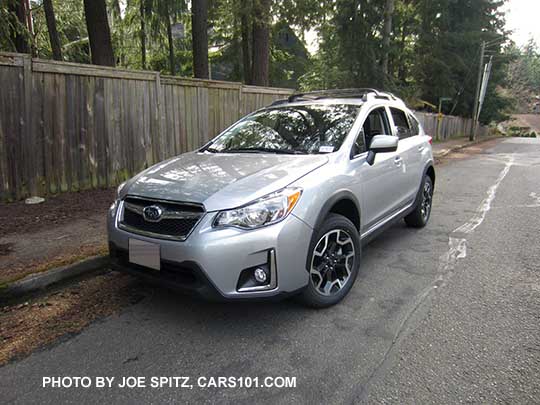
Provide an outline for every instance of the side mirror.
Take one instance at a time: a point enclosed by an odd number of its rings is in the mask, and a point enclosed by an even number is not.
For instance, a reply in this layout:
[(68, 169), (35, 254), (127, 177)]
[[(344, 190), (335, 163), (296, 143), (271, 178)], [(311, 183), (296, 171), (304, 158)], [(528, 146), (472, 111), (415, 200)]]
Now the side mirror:
[(399, 139), (397, 136), (383, 135), (377, 135), (372, 138), (370, 146), (368, 155), (366, 160), (369, 165), (374, 165), (375, 157), (377, 153), (383, 153), (394, 152), (397, 150)]

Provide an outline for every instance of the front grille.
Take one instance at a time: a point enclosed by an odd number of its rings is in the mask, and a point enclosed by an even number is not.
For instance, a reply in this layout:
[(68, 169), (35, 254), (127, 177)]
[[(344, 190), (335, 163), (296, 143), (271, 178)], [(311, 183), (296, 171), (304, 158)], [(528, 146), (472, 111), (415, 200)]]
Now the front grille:
[[(198, 205), (186, 204), (163, 201), (159, 201), (129, 197), (123, 201), (123, 209), (120, 220), (120, 227), (131, 232), (145, 235), (169, 239), (184, 240), (200, 220), (204, 214), (204, 208)], [(143, 212), (144, 208), (150, 206), (158, 206), (162, 211), (161, 219), (157, 222), (149, 221), (144, 217)]]

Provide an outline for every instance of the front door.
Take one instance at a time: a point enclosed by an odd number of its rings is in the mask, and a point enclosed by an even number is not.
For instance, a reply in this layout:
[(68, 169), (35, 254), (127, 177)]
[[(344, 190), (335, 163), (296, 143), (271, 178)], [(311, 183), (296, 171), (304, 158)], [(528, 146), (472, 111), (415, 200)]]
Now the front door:
[[(359, 155), (363, 158), (353, 159), (351, 163), (352, 167), (356, 169), (360, 187), (356, 187), (362, 204), (362, 234), (397, 211), (402, 200), (404, 191), (403, 185), (402, 162), (396, 152), (376, 154), (374, 165), (370, 166), (365, 160), (365, 154)], [(372, 140), (375, 135), (388, 135), (392, 134), (387, 112), (384, 107), (375, 108), (369, 112), (362, 126), (362, 130), (358, 139), (362, 139), (367, 151)], [(358, 146), (359, 152), (362, 147)]]

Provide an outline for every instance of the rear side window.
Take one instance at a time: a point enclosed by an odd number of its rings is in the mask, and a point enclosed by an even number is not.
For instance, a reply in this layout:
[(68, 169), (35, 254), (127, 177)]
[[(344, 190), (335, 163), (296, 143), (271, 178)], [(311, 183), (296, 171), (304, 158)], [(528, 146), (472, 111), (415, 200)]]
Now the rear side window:
[(415, 136), (420, 134), (420, 129), (418, 120), (411, 114), (408, 114), (409, 120), (410, 123), (412, 136)]
[(397, 130), (397, 134), (400, 139), (404, 139), (411, 136), (411, 130), (408, 122), (407, 117), (404, 111), (394, 108), (390, 108), (391, 113)]

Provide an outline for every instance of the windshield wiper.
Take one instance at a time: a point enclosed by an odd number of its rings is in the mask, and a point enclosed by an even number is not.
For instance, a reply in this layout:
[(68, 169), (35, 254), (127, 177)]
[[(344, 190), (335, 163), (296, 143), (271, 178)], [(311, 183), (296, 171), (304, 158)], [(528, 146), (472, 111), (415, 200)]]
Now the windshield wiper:
[[(281, 149), (265, 148), (233, 148), (231, 149), (226, 149), (219, 151), (215, 151), (222, 153), (265, 153), (286, 154), (308, 154), (304, 151), (294, 150)], [(215, 150), (211, 150), (212, 152)]]

